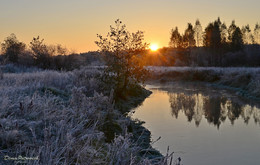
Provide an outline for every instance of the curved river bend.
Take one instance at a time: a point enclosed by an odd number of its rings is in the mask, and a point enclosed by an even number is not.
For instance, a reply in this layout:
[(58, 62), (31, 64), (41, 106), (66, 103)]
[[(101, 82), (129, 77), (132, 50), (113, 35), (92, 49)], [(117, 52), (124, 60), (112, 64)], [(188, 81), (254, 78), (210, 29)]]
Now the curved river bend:
[(235, 94), (224, 90), (216, 89), (208, 86), (196, 84), (178, 84), (176, 83), (171, 85), (149, 86), (146, 87), (153, 92), (143, 103), (142, 105), (136, 108), (130, 116), (145, 122), (144, 126), (150, 130), (152, 135), (152, 139), (157, 139), (160, 137), (162, 138), (152, 146), (165, 155), (168, 145), (171, 151), (174, 151), (175, 158), (181, 157), (181, 163), (185, 165), (205, 165), (234, 164), (239, 165), (260, 164), (260, 111), (258, 103), (253, 101), (242, 99)]

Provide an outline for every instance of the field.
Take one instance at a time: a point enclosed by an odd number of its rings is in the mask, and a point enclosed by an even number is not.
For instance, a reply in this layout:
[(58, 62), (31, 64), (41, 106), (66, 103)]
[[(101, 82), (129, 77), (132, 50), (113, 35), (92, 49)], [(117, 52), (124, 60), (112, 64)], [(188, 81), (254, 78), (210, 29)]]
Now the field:
[[(79, 70), (75, 70), (71, 72), (45, 71), (34, 69), (28, 69), (20, 73), (0, 73), (0, 154), (1, 152), (0, 164), (12, 164), (15, 162), (10, 160), (4, 160), (5, 156), (14, 157), (33, 157), (37, 160), (26, 161), (27, 164), (43, 164), (47, 165), (58, 164), (152, 164), (164, 164), (167, 159), (159, 156), (155, 157), (151, 157), (151, 152), (157, 152), (149, 146), (144, 147), (141, 143), (146, 143), (150, 144), (150, 135), (149, 131), (142, 127), (140, 122), (133, 122), (130, 118), (123, 115), (116, 109), (110, 96), (103, 95), (100, 87), (100, 83), (96, 76), (101, 73), (98, 69), (85, 67)], [(137, 135), (139, 140), (133, 140)], [(146, 133), (146, 137), (140, 136)], [(132, 131), (128, 131), (131, 127)]]

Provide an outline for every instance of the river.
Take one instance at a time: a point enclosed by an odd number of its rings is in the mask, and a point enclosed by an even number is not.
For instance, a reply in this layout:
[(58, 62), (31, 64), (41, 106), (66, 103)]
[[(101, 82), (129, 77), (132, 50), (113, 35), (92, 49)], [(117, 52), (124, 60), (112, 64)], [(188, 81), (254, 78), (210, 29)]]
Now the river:
[(235, 93), (221, 89), (212, 87), (208, 85), (196, 83), (173, 83), (166, 85), (148, 85), (145, 87), (153, 92), (143, 103), (142, 105), (133, 110), (131, 117), (145, 122), (144, 126), (151, 131), (152, 139), (155, 140), (161, 137), (161, 139), (153, 144), (153, 147), (158, 150), (165, 155), (169, 145), (171, 152), (174, 152), (175, 159), (181, 156), (181, 164), (188, 165), (205, 165), (234, 164), (239, 165), (260, 164), (260, 115), (259, 102), (239, 97)]

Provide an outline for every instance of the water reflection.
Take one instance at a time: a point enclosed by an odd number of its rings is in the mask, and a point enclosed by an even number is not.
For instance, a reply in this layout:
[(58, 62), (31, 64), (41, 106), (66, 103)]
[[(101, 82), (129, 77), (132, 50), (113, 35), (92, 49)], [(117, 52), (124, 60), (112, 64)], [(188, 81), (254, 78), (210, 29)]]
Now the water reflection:
[(201, 121), (204, 116), (208, 123), (213, 124), (218, 128), (220, 127), (221, 123), (225, 122), (226, 119), (230, 120), (231, 124), (233, 125), (235, 121), (240, 117), (244, 120), (244, 123), (248, 124), (250, 118), (253, 118), (255, 122), (259, 124), (260, 118), (260, 110), (256, 106), (252, 106), (247, 104), (244, 104), (235, 99), (233, 100), (224, 96), (213, 94), (215, 95), (205, 95), (201, 93), (197, 92), (193, 94), (181, 92), (180, 93), (174, 92), (168, 92), (171, 109), (171, 113), (177, 120), (179, 112), (183, 112), (187, 118), (187, 121), (191, 122), (194, 120), (196, 126), (199, 126)]
[(183, 161), (182, 164), (203, 165), (209, 164), (213, 165), (226, 164), (234, 164), (238, 165), (251, 164), (260, 164), (259, 150), (260, 146), (259, 140), (260, 138), (260, 107), (259, 102), (242, 98), (231, 92), (224, 90), (201, 84), (193, 84), (178, 83), (174, 84), (166, 84), (155, 86), (148, 86), (147, 88), (153, 91), (152, 95), (144, 101), (142, 106), (138, 107), (132, 115), (132, 118), (144, 121), (144, 126), (150, 130), (152, 135), (152, 139), (162, 138), (157, 142), (152, 145), (163, 154), (166, 154), (167, 147), (170, 146), (170, 151), (175, 153), (176, 158), (181, 157)]

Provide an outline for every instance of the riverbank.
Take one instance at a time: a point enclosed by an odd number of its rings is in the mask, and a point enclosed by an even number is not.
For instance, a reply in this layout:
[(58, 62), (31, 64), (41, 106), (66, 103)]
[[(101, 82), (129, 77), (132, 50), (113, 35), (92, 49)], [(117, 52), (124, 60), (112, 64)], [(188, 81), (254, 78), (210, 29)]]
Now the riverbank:
[(154, 149), (151, 145), (151, 133), (148, 129), (143, 126), (144, 122), (142, 121), (137, 120), (133, 120), (127, 115), (134, 109), (142, 104), (144, 100), (152, 94), (152, 92), (140, 86), (139, 85), (135, 91), (137, 91), (131, 95), (126, 99), (120, 99), (116, 105), (116, 109), (117, 108), (130, 120), (130, 124), (128, 126), (128, 131), (133, 134), (132, 139), (136, 144), (142, 148), (139, 152), (140, 157), (146, 157), (151, 160), (152, 160), (153, 163), (157, 163), (161, 162), (164, 158), (164, 156), (158, 151)]
[(168, 160), (150, 146), (150, 132), (142, 126), (142, 122), (132, 120), (125, 114), (140, 103), (151, 93), (140, 86), (138, 92), (119, 102), (115, 106), (112, 95), (104, 95), (100, 85), (100, 81), (95, 77), (102, 72), (92, 68), (83, 68), (72, 72), (44, 71), (36, 71), (20, 73), (3, 73), (0, 83), (0, 143), (1, 153), (0, 164), (15, 164), (14, 160), (4, 160), (4, 156), (14, 157), (37, 157), (38, 159), (26, 161), (27, 164), (64, 164), (65, 162), (69, 164), (158, 164), (162, 164)]
[(150, 67), (148, 68), (151, 72), (150, 81), (161, 82), (161, 83), (175, 81), (179, 81), (202, 82), (206, 82), (211, 84), (216, 87), (229, 89), (236, 92), (237, 94), (251, 99), (260, 100), (260, 68), (229, 68), (207, 67)]
[[(177, 82), (170, 82), (147, 85), (147, 89), (151, 90), (153, 94), (145, 100), (142, 106), (138, 107), (132, 117), (145, 121), (144, 126), (150, 130), (154, 139), (161, 137), (159, 141), (152, 145), (166, 156), (165, 149), (169, 146), (175, 157), (181, 157), (181, 164), (231, 164), (235, 160), (236, 164), (253, 164), (249, 162), (259, 162), (257, 151), (260, 145), (256, 145), (259, 138), (259, 131), (260, 107), (259, 102), (253, 100), (238, 96), (233, 92), (223, 89), (219, 89), (211, 86), (204, 82)], [(237, 155), (244, 155), (238, 158)], [(247, 143), (245, 145), (245, 139), (247, 139)], [(209, 153), (214, 156), (208, 156)], [(233, 154), (229, 154), (232, 150)]]

